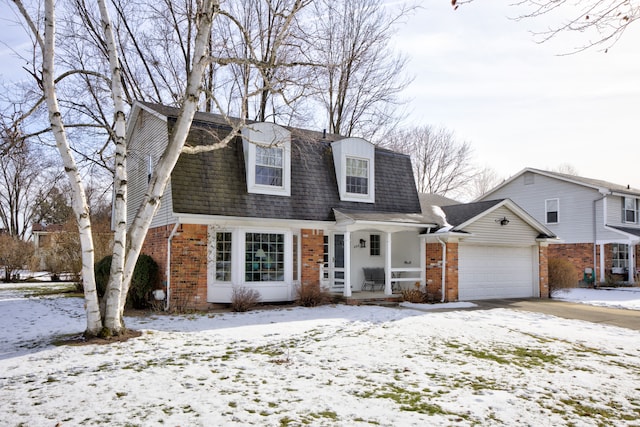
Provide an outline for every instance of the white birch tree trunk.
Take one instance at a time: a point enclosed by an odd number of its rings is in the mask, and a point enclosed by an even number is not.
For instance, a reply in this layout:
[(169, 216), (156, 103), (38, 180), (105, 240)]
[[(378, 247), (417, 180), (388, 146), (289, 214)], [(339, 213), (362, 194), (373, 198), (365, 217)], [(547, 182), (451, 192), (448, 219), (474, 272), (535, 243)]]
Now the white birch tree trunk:
[(110, 275), (105, 294), (105, 303), (104, 326), (109, 333), (119, 334), (124, 328), (123, 318), (120, 308), (126, 300), (126, 294), (123, 290), (124, 263), (126, 247), (127, 217), (126, 127), (125, 106), (119, 55), (107, 6), (104, 0), (98, 0), (102, 23), (111, 70), (111, 89), (114, 106), (114, 125), (113, 134), (115, 145), (114, 183), (114, 208), (113, 212), (114, 238)]
[[(193, 61), (188, 78), (182, 106), (176, 122), (171, 133), (169, 142), (152, 174), (148, 188), (140, 207), (130, 227), (129, 234), (129, 247), (127, 251), (124, 272), (122, 294), (126, 295), (129, 289), (134, 268), (153, 217), (159, 206), (161, 197), (167, 185), (172, 171), (182, 151), (195, 114), (197, 110), (200, 96), (202, 92), (202, 82), (203, 76), (210, 59), (208, 49), (208, 40), (211, 30), (214, 15), (219, 9), (219, 0), (204, 0), (199, 6), (197, 18), (197, 32), (195, 40)], [(125, 298), (120, 301), (120, 313), (124, 310)]]
[(44, 41), (42, 45), (43, 57), (42, 80), (49, 116), (52, 131), (72, 189), (72, 203), (78, 226), (82, 255), (82, 272), (87, 320), (87, 334), (96, 335), (101, 331), (102, 325), (94, 274), (94, 249), (88, 203), (81, 178), (67, 139), (57, 98), (54, 80), (55, 25), (54, 0), (45, 0), (45, 20)]

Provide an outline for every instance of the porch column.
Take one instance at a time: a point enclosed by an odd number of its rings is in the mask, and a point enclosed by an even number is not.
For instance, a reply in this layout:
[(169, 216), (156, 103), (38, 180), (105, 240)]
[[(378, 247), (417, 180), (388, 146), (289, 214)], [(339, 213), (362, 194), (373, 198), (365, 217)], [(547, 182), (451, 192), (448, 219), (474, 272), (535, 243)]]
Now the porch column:
[(428, 284), (426, 278), (426, 270), (427, 266), (426, 259), (426, 239), (422, 237), (419, 237), (420, 244), (420, 268), (421, 270), (420, 275), (420, 279), (421, 287), (424, 287), (425, 291)]
[(392, 259), (391, 251), (392, 245), (392, 235), (389, 231), (386, 234), (385, 266), (385, 292), (384, 290), (385, 295), (392, 295), (393, 291), (392, 290), (392, 284), (391, 282), (392, 274), (391, 270), (392, 266), (391, 258)]
[(351, 286), (351, 249), (351, 245), (350, 232), (347, 230), (344, 234), (344, 281), (343, 296), (348, 297), (352, 297)]

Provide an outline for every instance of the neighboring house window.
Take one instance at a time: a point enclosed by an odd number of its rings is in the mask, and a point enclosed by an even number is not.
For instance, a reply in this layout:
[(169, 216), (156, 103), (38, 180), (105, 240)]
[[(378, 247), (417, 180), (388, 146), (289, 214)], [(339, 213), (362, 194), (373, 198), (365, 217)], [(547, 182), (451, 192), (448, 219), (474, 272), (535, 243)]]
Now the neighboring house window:
[(349, 156), (346, 160), (346, 192), (354, 194), (362, 194), (367, 195), (369, 187), (368, 184), (368, 161), (364, 159), (351, 158)]
[(381, 242), (380, 235), (376, 234), (371, 234), (370, 237), (370, 255), (373, 256), (380, 256), (381, 254)]
[(267, 147), (257, 146), (256, 149), (255, 176), (255, 183), (259, 185), (264, 185), (278, 187), (282, 187), (283, 183), (283, 149), (276, 147)]
[(629, 223), (637, 223), (637, 199), (633, 198), (629, 198), (625, 197), (624, 200), (624, 222)]
[(264, 233), (246, 233), (245, 248), (245, 280), (248, 282), (261, 282), (284, 281), (284, 234)]
[(548, 224), (555, 223), (559, 223), (559, 199), (549, 199), (545, 201), (546, 223)]
[(612, 254), (613, 262), (613, 269), (624, 269), (628, 268), (628, 245), (624, 244), (612, 244), (612, 248), (613, 256)]
[(231, 281), (232, 241), (232, 232), (216, 232), (216, 254), (215, 275), (216, 281), (228, 282)]

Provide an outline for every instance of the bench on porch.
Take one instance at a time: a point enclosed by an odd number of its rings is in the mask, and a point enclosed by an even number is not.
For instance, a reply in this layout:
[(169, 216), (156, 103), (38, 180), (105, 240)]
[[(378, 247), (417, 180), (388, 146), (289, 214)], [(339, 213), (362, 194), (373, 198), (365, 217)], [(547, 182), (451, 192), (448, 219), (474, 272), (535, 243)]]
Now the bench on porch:
[(385, 286), (385, 272), (384, 268), (377, 268), (363, 267), (364, 276), (364, 280), (362, 284), (362, 290), (364, 291), (368, 290), (375, 291), (377, 287), (383, 290)]

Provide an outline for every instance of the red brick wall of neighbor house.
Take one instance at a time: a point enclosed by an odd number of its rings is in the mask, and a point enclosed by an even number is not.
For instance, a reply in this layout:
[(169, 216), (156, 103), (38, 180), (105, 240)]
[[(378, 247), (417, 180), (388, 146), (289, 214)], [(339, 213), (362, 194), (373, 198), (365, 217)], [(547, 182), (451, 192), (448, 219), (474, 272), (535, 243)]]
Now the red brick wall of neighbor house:
[(320, 278), (320, 268), (323, 262), (324, 248), (324, 234), (323, 230), (305, 229), (301, 229), (301, 258), (302, 262), (301, 275), (301, 285), (315, 284), (319, 284)]
[(446, 284), (445, 291), (445, 301), (450, 302), (457, 301), (459, 296), (458, 291), (458, 247), (458, 243), (446, 243), (446, 275), (445, 280)]
[[(549, 245), (548, 254), (548, 258), (554, 258), (565, 259), (571, 262), (576, 267), (576, 282), (583, 280), (585, 268), (593, 268), (593, 243), (576, 243), (574, 244), (553, 244)], [(599, 277), (599, 269), (600, 271), (599, 260), (596, 263), (596, 277)], [(610, 244), (609, 249), (604, 251), (607, 253), (611, 253)], [(599, 248), (596, 247), (597, 258), (599, 255)], [(610, 256), (607, 262), (611, 263)], [(605, 264), (605, 266), (610, 264)]]
[(439, 243), (426, 243), (426, 279), (427, 283), (426, 288), (427, 293), (430, 300), (439, 301), (442, 297), (442, 245)]
[(548, 269), (548, 246), (538, 246), (539, 256), (539, 284), (540, 298), (549, 298)]
[(207, 300), (207, 248), (208, 242), (206, 225), (181, 224), (172, 240), (171, 253), (171, 267), (170, 300), (169, 307), (178, 310), (190, 309), (203, 310), (209, 307)]

